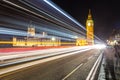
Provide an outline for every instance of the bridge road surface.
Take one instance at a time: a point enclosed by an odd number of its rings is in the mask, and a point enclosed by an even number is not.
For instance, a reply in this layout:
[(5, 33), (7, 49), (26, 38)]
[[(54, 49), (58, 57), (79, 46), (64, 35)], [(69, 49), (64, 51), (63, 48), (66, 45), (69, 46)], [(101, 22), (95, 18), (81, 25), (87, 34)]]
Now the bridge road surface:
[(97, 49), (91, 49), (93, 50), (89, 50), (82, 52), (80, 52), (80, 53), (67, 56), (60, 58), (50, 61), (35, 65), (22, 69), (12, 72), (1, 75), (0, 76), (0, 80), (85, 80), (91, 69), (98, 57), (101, 51)]

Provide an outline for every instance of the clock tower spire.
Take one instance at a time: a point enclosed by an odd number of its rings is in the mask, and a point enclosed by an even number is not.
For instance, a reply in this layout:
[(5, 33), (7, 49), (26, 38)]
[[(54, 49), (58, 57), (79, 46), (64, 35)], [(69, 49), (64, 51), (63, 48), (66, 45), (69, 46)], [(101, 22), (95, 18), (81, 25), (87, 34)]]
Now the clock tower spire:
[(90, 20), (91, 19), (92, 20), (91, 10), (89, 9), (88, 19)]

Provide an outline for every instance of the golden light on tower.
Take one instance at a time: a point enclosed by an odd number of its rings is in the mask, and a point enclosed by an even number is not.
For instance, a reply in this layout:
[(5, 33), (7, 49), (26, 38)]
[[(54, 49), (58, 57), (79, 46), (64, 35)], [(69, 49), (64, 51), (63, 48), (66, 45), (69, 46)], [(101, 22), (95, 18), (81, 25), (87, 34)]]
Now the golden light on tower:
[(94, 45), (94, 22), (92, 18), (91, 11), (89, 9), (88, 19), (87, 17), (86, 26), (87, 33), (86, 33), (88, 45)]

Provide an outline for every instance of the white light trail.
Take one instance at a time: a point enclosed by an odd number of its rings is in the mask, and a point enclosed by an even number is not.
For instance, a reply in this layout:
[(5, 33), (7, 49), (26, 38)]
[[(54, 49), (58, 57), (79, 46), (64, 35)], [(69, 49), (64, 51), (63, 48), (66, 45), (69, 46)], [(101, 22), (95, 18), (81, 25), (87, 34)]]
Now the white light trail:
[(0, 34), (15, 35), (20, 36), (27, 36), (27, 32), (23, 31), (17, 30), (6, 28), (0, 28)]
[(106, 48), (106, 45), (104, 44), (97, 44), (93, 46), (98, 49), (102, 49)]
[[(85, 49), (74, 52), (72, 52), (65, 54), (57, 56), (47, 58), (40, 60), (34, 61), (27, 63), (15, 66), (14, 66), (7, 68), (1, 69), (0, 74), (0, 75), (10, 72), (20, 69), (24, 68), (35, 65), (46, 62), (50, 61), (64, 57), (69, 56), (75, 54), (81, 54), (79, 53), (84, 52), (90, 50), (91, 48), (87, 49)], [(39, 57), (41, 56), (36, 56)], [(48, 49), (48, 51), (49, 51), (49, 50)], [(62, 52), (62, 51), (61, 50), (61, 52)]]
[[(36, 30), (40, 29), (39, 30), (48, 32), (49, 33), (54, 35), (55, 34), (59, 35), (60, 36), (68, 37), (69, 38), (73, 38), (74, 40), (74, 36), (75, 36), (77, 35), (72, 35), (72, 31), (71, 34), (66, 33), (68, 32), (62, 31), (62, 32), (58, 30), (48, 29), (50, 28), (41, 27), (41, 26), (34, 23), (34, 27), (38, 29)], [(4, 17), (3, 16), (1, 20), (0, 18), (0, 20), (4, 21), (8, 23), (13, 23), (11, 24), (19, 25), (23, 26), (28, 27), (28, 24), (24, 22), (16, 20), (17, 19), (12, 19)], [(9, 30), (4, 28), (4, 31), (2, 31), (3, 29), (0, 30), (1, 32), (0, 33), (2, 34), (11, 34), (12, 35), (13, 33), (14, 30), (15, 32), (15, 30), (9, 29)], [(24, 31), (19, 34), (18, 35), (24, 34), (22, 35), (26, 36), (26, 35), (25, 31)], [(42, 34), (41, 36), (39, 35), (40, 36), (36, 35), (36, 37), (42, 37)], [(17, 30), (16, 32), (18, 32), (17, 33), (16, 33), (14, 32), (16, 34), (18, 33), (19, 32), (21, 32)], [(44, 25), (47, 26), (49, 25)], [(8, 32), (9, 33), (7, 33), (7, 32)], [(12, 32), (12, 33), (11, 33), (11, 32)]]
[(83, 29), (86, 30), (82, 25), (69, 16), (64, 12), (59, 9), (57, 8), (59, 7), (54, 6), (56, 5), (51, 2), (49, 1), (51, 0), (44, 0), (44, 1), (55, 9), (65, 16), (71, 20)]
[[(27, 9), (18, 5), (14, 3), (9, 1), (10, 0), (2, 0), (5, 2), (19, 8), (29, 12), (33, 14), (41, 17), (47, 19), (45, 17), (41, 15)], [(60, 34), (59, 36), (64, 36), (65, 37), (71, 38), (75, 39), (73, 37), (77, 35), (71, 35), (63, 32), (55, 31), (51, 33)], [(71, 19), (73, 18), (70, 18), (67, 14), (66, 16)], [(54, 30), (49, 30), (50, 32)], [(8, 33), (11, 34), (13, 33)], [(48, 30), (47, 28), (46, 30)], [(19, 33), (18, 35), (20, 35)], [(63, 39), (65, 39), (64, 37)], [(64, 15), (65, 15), (65, 14), (64, 13)], [(22, 34), (23, 34), (23, 33), (22, 32)], [(61, 35), (61, 33), (62, 33), (62, 34)], [(24, 36), (25, 36), (25, 35), (24, 34)], [(61, 39), (62, 39), (62, 38), (61, 37)]]
[[(0, 60), (2, 60), (0, 61), (14, 58), (18, 58), (27, 56), (31, 56), (45, 54), (43, 56), (47, 55), (50, 56), (60, 54), (69, 52), (77, 50), (84, 51), (82, 50), (91, 49), (95, 47), (87, 46), (81, 46), (83, 47), (80, 46), (81, 47), (79, 47), (79, 46), (75, 47), (62, 48), (56, 49), (58, 48), (54, 49), (40, 50), (29, 51), (19, 52), (11, 52), (7, 54), (12, 54), (8, 56), (9, 55), (0, 56)], [(4, 54), (2, 53), (0, 52), (0, 54)], [(34, 54), (33, 55), (33, 53), (34, 53)]]
[(64, 32), (59, 32), (61, 31), (54, 30), (47, 28), (43, 27), (45, 28), (41, 27), (39, 27), (35, 26), (37, 29), (42, 30), (46, 32), (47, 32), (61, 36), (68, 37), (69, 38), (73, 38), (73, 40), (76, 35), (68, 34)]
[[(20, 1), (25, 4), (38, 11), (43, 13), (56, 20), (68, 26), (72, 26), (68, 24), (54, 17), (43, 11), (34, 7), (27, 3), (21, 0)], [(84, 32), (80, 31), (79, 30), (80, 33), (85, 34)], [(31, 4), (32, 4), (32, 3), (31, 2)], [(69, 17), (69, 16), (68, 15), (68, 17)], [(72, 19), (72, 18), (71, 17), (71, 19)], [(76, 28), (76, 30), (77, 30), (77, 29)]]
[[(29, 36), (27, 35), (32, 36), (28, 34), (27, 31), (24, 31), (12, 29), (0, 27), (0, 34), (10, 35), (15, 36), (15, 35), (18, 36), (27, 36), (25, 37)], [(45, 37), (41, 34), (37, 34), (33, 37), (42, 38), (52, 38), (53, 36), (49, 35), (45, 36)], [(73, 41), (73, 39), (70, 39), (66, 37), (66, 38), (54, 36), (54, 37), (55, 37), (62, 40), (68, 40)]]

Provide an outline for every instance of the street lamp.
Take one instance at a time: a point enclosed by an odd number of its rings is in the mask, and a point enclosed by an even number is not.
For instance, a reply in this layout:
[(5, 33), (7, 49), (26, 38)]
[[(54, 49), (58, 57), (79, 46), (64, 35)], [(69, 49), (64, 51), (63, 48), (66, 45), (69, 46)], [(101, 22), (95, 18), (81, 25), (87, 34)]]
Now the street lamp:
[(54, 37), (52, 37), (51, 40), (54, 41), (57, 39)]

